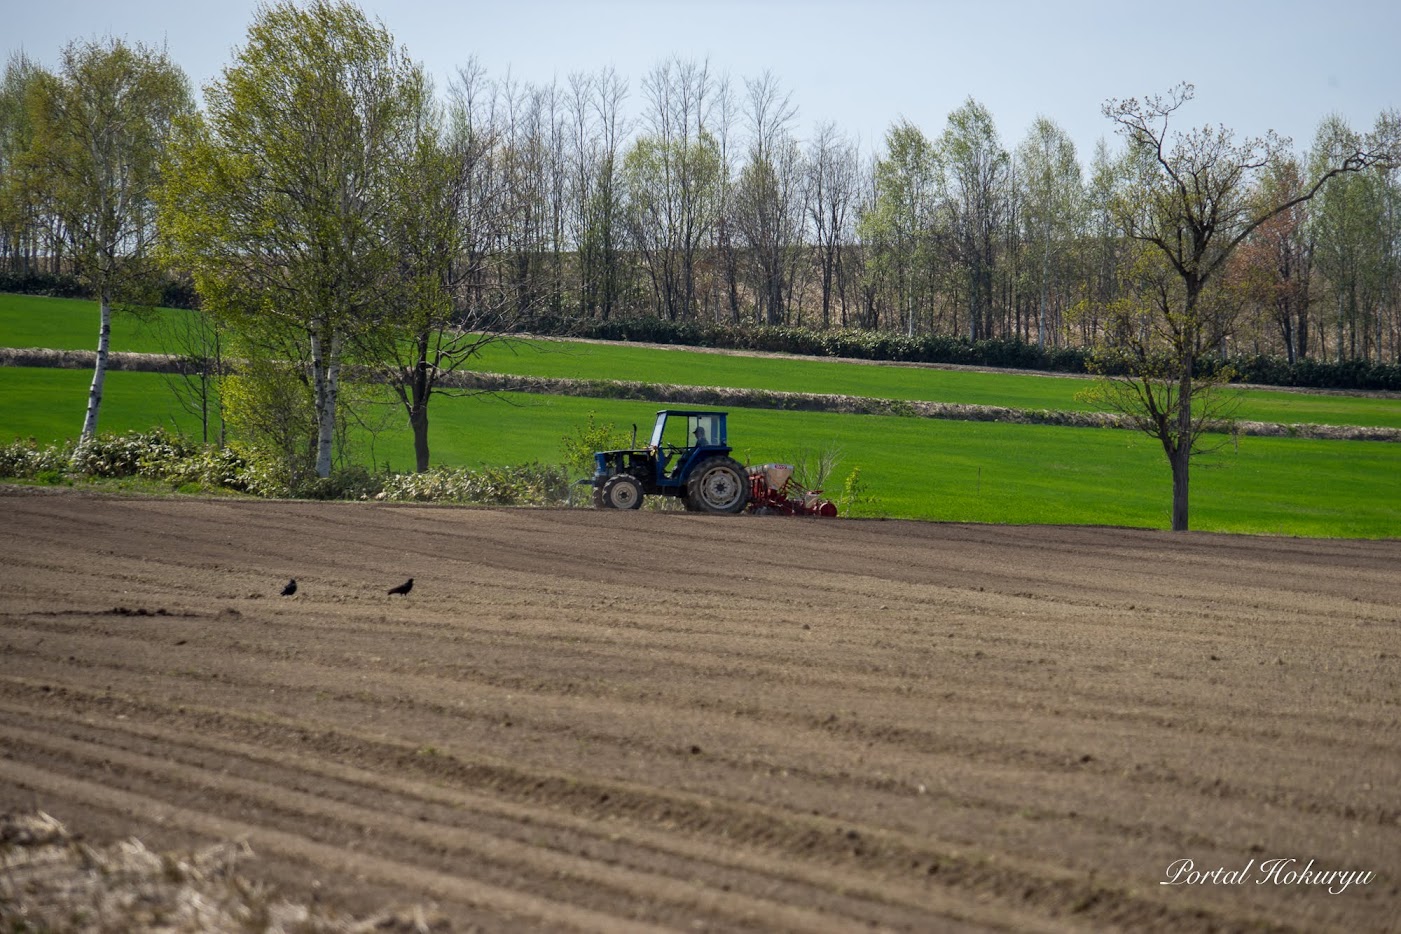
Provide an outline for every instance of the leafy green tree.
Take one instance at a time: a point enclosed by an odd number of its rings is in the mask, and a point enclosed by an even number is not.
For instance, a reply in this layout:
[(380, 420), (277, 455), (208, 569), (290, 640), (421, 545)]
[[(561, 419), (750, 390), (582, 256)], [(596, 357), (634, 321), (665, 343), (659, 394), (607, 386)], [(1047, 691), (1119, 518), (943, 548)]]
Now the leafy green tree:
[(1010, 155), (1003, 149), (988, 108), (970, 98), (949, 116), (947, 125), (938, 142), (940, 161), (944, 168), (947, 198), (943, 201), (949, 233), (946, 242), (950, 256), (964, 273), (969, 307), (969, 336), (973, 341), (993, 336), (994, 281), (998, 238), (1007, 216)]
[(21, 52), (10, 57), (0, 83), (0, 259), (11, 271), (28, 272), (35, 270), (40, 250), (42, 198), (31, 153), (35, 132), (31, 92), (42, 81), (54, 80)]
[(1018, 149), (1018, 183), (1022, 190), (1021, 222), (1035, 263), (1038, 298), (1037, 345), (1042, 348), (1046, 345), (1048, 307), (1054, 271), (1053, 262), (1074, 244), (1084, 214), (1081, 172), (1073, 142), (1063, 129), (1047, 118), (1039, 117)]
[(1164, 96), (1107, 101), (1103, 110), (1126, 138), (1128, 180), (1112, 207), (1123, 234), (1143, 247), (1138, 256), (1140, 295), (1153, 297), (1129, 309), (1131, 324), (1115, 329), (1122, 337), (1116, 351), (1116, 364), (1127, 367), (1124, 375), (1106, 384), (1107, 399), (1162, 445), (1172, 470), (1172, 530), (1188, 529), (1190, 459), (1202, 450), (1202, 435), (1212, 428), (1212, 396), (1228, 375), (1223, 367), (1205, 375), (1197, 371), (1197, 360), (1206, 352), (1218, 349), (1229, 332), (1234, 299), (1220, 286), (1233, 253), (1262, 223), (1314, 197), (1330, 179), (1362, 170), (1391, 156), (1378, 146), (1340, 146), (1315, 168), (1314, 178), (1282, 201), (1261, 197), (1260, 173), (1283, 156), (1288, 143), (1274, 135), (1237, 142), (1232, 132), (1223, 127), (1169, 133), (1170, 120), (1193, 95), (1192, 85), (1183, 83)]
[(878, 286), (880, 291), (892, 297), (898, 311), (898, 321), (910, 336), (914, 334), (916, 320), (931, 306), (934, 262), (935, 213), (942, 189), (939, 159), (935, 148), (919, 128), (905, 121), (891, 127), (886, 134), (886, 152), (874, 165), (874, 198), (858, 219), (858, 233), (869, 254), (866, 265), (867, 274)]
[[(1370, 349), (1381, 352), (1376, 332), (1381, 320), (1380, 309), (1390, 250), (1382, 232), (1386, 229), (1387, 189), (1380, 167), (1331, 179), (1321, 190), (1311, 218), (1311, 230), (1317, 242), (1315, 258), (1325, 281), (1325, 292), (1332, 298), (1336, 360), (1368, 358)], [(1320, 124), (1311, 156), (1311, 168), (1316, 172), (1336, 158), (1339, 151), (1355, 149), (1361, 145), (1361, 135), (1351, 130), (1341, 118), (1333, 114)]]
[(33, 139), (29, 156), (66, 240), (77, 273), (98, 299), (100, 316), (97, 356), (80, 439), (86, 443), (96, 435), (108, 361), (113, 302), (138, 295), (151, 276), (155, 212), (153, 193), (159, 181), (159, 165), (177, 119), (193, 110), (187, 77), (161, 52), (113, 39), (102, 42), (71, 43), (63, 51), (59, 74), (41, 74), (31, 89)]
[(256, 490), (261, 495), (286, 495), (306, 482), (314, 462), (314, 451), (310, 443), (315, 436), (316, 414), (314, 401), (297, 363), (268, 354), (248, 355), (237, 373), (227, 376), (220, 386), (223, 419), (245, 441), (237, 447), (249, 461), (259, 481)]
[(622, 172), (625, 209), (630, 234), (649, 278), (658, 310), (671, 320), (684, 320), (693, 315), (696, 299), (695, 262), (697, 252), (714, 225), (718, 212), (723, 163), (715, 139), (705, 132), (694, 141), (676, 140), (668, 142), (649, 136), (640, 137), (625, 154)]
[(232, 64), (206, 89), (207, 119), (190, 126), (173, 159), (170, 183), (161, 191), (162, 216), (175, 262), (191, 271), (205, 308), (238, 329), (278, 330), (305, 351), (316, 418), (315, 467), (318, 477), (330, 476), (341, 375), (354, 336), (377, 323), (398, 287), (399, 250), (387, 230), (400, 215), (406, 194), (399, 186), (414, 148), (429, 89), (421, 69), (396, 47), (390, 34), (352, 5), (318, 0), (304, 7), (285, 3), (261, 8)]

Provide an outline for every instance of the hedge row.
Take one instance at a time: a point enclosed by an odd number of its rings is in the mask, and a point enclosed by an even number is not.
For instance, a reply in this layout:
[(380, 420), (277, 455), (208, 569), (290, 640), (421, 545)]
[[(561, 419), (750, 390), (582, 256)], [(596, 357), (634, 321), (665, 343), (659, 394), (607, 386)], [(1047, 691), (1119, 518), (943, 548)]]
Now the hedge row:
[[(654, 317), (631, 317), (599, 321), (581, 321), (552, 329), (561, 336), (617, 341), (628, 341), (882, 361), (960, 365), (1066, 373), (1087, 373), (1092, 353), (1084, 348), (1046, 348), (1014, 339), (979, 340), (937, 335), (907, 336), (894, 333), (855, 329), (820, 330), (784, 326), (738, 325), (689, 321), (677, 322)], [(1203, 358), (1198, 365), (1199, 372), (1212, 373), (1224, 364), (1231, 366), (1235, 382), (1289, 387), (1401, 391), (1401, 365), (1354, 361), (1335, 363), (1307, 360), (1292, 365), (1283, 359), (1261, 355), (1239, 355), (1223, 361), (1217, 357)]]
[[(0, 269), (0, 293), (12, 293), (76, 299), (89, 299), (93, 297), (92, 291), (76, 276), (68, 274), (5, 271)], [(197, 294), (190, 280), (166, 277), (155, 284), (153, 293), (147, 296), (151, 303), (160, 307), (195, 309), (199, 307)]]

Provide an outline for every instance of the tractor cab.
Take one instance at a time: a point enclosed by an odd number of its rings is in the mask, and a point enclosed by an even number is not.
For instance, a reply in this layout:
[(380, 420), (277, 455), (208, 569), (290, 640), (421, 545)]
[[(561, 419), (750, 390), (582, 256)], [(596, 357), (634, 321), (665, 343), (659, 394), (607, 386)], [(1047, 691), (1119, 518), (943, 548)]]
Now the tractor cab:
[(708, 412), (690, 412), (662, 410), (658, 414), (649, 446), (656, 454), (659, 483), (664, 478), (673, 480), (683, 473), (687, 464), (706, 452), (729, 454), (731, 449), (727, 446), (726, 431), (726, 413)]
[(689, 510), (730, 513), (742, 511), (748, 500), (749, 486), (744, 468), (729, 456), (725, 411), (659, 410), (648, 447), (595, 453), (594, 502), (601, 508), (639, 508), (644, 495), (664, 495), (682, 498)]

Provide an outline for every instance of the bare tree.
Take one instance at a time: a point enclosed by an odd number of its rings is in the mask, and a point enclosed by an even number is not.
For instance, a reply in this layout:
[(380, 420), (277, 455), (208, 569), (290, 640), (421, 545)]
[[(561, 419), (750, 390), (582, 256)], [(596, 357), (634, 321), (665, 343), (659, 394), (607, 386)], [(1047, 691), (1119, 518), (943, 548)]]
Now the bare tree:
[(821, 285), (822, 328), (831, 327), (834, 288), (843, 306), (842, 323), (845, 323), (845, 292), (839, 288), (842, 256), (853, 223), (859, 171), (859, 157), (855, 143), (839, 134), (834, 124), (826, 123), (819, 127), (809, 146), (807, 161), (807, 208), (812, 225)]
[(722, 300), (728, 311), (729, 320), (738, 324), (741, 320), (741, 306), (739, 292), (739, 251), (736, 245), (737, 232), (736, 155), (737, 147), (734, 127), (737, 121), (738, 104), (731, 81), (725, 76), (717, 84), (712, 125), (719, 147), (721, 166), (720, 193), (716, 219), (715, 245), (721, 270), (716, 288), (723, 291), (723, 299), (716, 298), (716, 316), (718, 320)]
[(723, 168), (716, 139), (708, 127), (717, 87), (707, 64), (673, 59), (659, 65), (642, 81), (648, 108), (643, 120), (644, 134), (634, 145), (625, 161), (632, 235), (648, 267), (660, 311), (673, 321), (693, 317), (697, 306), (697, 261), (702, 245), (712, 237), (719, 206)]
[[(1249, 276), (1252, 298), (1263, 310), (1261, 330), (1272, 324), (1288, 362), (1292, 365), (1308, 356), (1313, 331), (1312, 310), (1312, 285), (1316, 239), (1315, 226), (1310, 223), (1310, 203), (1302, 202), (1262, 223), (1242, 245), (1240, 251)], [(1303, 171), (1297, 159), (1288, 154), (1266, 168), (1261, 182), (1266, 200), (1291, 201), (1298, 193), (1303, 181)]]
[(622, 276), (620, 251), (621, 219), (619, 180), (622, 138), (628, 128), (620, 110), (627, 95), (627, 85), (610, 69), (590, 74), (571, 74), (567, 102), (569, 121), (570, 147), (567, 161), (570, 201), (569, 236), (577, 253), (577, 309), (582, 316), (596, 315), (605, 320), (611, 315), (619, 298)]
[(772, 325), (786, 322), (786, 292), (792, 280), (795, 247), (801, 244), (804, 215), (804, 172), (799, 147), (790, 130), (797, 113), (790, 95), (781, 91), (775, 78), (766, 72), (760, 79), (746, 82), (747, 98), (746, 116), (751, 134), (747, 161), (741, 173), (736, 208), (738, 227), (748, 247), (759, 320)]
[(433, 106), (426, 107), (417, 130), (412, 157), (403, 163), (396, 183), (404, 198), (385, 234), (399, 254), (399, 288), (379, 318), (378, 326), (359, 335), (358, 345), (364, 357), (377, 365), (402, 406), (413, 432), (416, 470), (422, 472), (430, 467), (429, 404), (434, 395), (455, 394), (448, 378), (489, 344), (504, 339), (523, 303), (519, 292), (533, 287), (508, 276), (490, 288), (492, 267), (519, 261), (510, 234), (519, 202), (508, 174), (518, 167), (508, 158), (499, 158), (505, 144), (492, 93), (484, 91), (484, 75), (474, 62), (459, 72), (446, 115)]
[(211, 443), (211, 430), (217, 426), (216, 444), (222, 448), (226, 438), (220, 382), (230, 371), (225, 354), (225, 336), (218, 320), (197, 310), (188, 310), (160, 319), (158, 330), (161, 347), (178, 358), (178, 373), (166, 374), (166, 381), (182, 410), (200, 420), (203, 444)]
[(1232, 132), (1223, 127), (1169, 133), (1170, 122), (1178, 110), (1193, 97), (1193, 86), (1184, 82), (1164, 96), (1107, 101), (1102, 111), (1118, 125), (1129, 146), (1130, 180), (1113, 207), (1123, 233), (1146, 248), (1157, 306), (1134, 309), (1145, 326), (1125, 330), (1126, 375), (1109, 382), (1109, 400), (1163, 446), (1172, 470), (1172, 529), (1187, 530), (1189, 515), (1189, 467), (1192, 456), (1201, 451), (1202, 435), (1211, 428), (1212, 393), (1227, 377), (1223, 369), (1206, 375), (1197, 372), (1197, 359), (1206, 350), (1217, 348), (1229, 331), (1230, 301), (1222, 297), (1219, 282), (1233, 253), (1261, 224), (1314, 197), (1330, 179), (1359, 171), (1392, 157), (1383, 148), (1359, 145), (1336, 149), (1297, 193), (1278, 200), (1260, 200), (1256, 177), (1283, 154), (1288, 143), (1273, 134), (1237, 143)]

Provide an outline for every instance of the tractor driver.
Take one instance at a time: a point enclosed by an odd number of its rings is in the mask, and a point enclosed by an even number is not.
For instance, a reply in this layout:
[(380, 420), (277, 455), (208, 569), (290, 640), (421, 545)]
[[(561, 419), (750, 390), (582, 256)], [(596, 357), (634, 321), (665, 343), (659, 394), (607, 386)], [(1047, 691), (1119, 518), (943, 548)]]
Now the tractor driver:
[(703, 426), (698, 424), (694, 431), (695, 443), (696, 447), (707, 445), (707, 440), (705, 430)]

